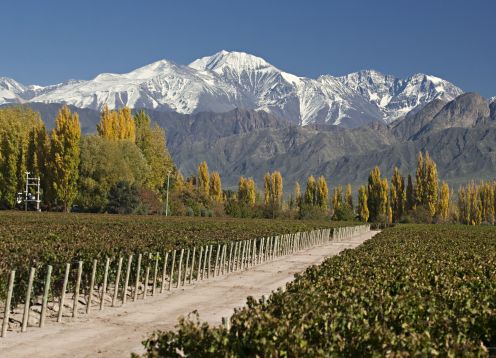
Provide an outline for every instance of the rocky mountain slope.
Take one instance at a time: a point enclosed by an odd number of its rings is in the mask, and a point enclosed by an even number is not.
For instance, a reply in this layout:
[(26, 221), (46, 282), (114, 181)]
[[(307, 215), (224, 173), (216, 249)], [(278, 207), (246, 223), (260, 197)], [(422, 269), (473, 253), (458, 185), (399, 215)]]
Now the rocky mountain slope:
[(418, 109), (436, 99), (448, 101), (461, 94), (462, 90), (447, 81), (426, 74), (417, 74), (405, 79), (401, 79), (374, 71), (362, 71), (339, 77), (324, 75), (316, 79), (301, 77), (282, 71), (263, 59), (246, 53), (222, 51), (213, 55), (196, 60), (186, 66), (163, 60), (148, 65), (124, 74), (103, 73), (91, 80), (71, 81), (51, 86), (26, 86), (7, 78), (0, 78), (0, 104), (33, 102), (50, 103), (66, 103), (79, 108), (99, 110), (106, 105), (112, 108), (125, 106), (186, 114), (205, 112), (223, 113), (238, 108), (267, 112), (284, 119), (291, 123), (302, 125), (321, 123), (337, 125), (350, 128), (376, 121), (390, 123), (412, 110)]
[[(474, 179), (493, 179), (496, 172), (496, 106), (475, 93), (466, 93), (451, 101), (435, 100), (419, 110), (410, 112), (390, 125), (379, 122), (373, 122), (357, 128), (346, 128), (327, 124), (295, 125), (266, 112), (238, 109), (221, 113), (204, 112), (195, 114), (182, 114), (152, 110), (147, 110), (153, 120), (166, 129), (169, 149), (175, 161), (185, 175), (195, 173), (199, 162), (206, 159), (211, 170), (220, 171), (225, 187), (235, 187), (240, 175), (253, 176), (261, 188), (264, 172), (280, 170), (284, 177), (286, 190), (290, 191), (295, 181), (304, 182), (309, 174), (325, 175), (331, 186), (348, 183), (356, 185), (365, 182), (370, 171), (375, 165), (379, 165), (383, 173), (390, 176), (395, 165), (400, 167), (404, 173), (414, 173), (417, 152), (427, 150), (438, 164), (440, 177), (455, 185)], [(80, 113), (83, 129), (93, 131), (100, 115), (97, 111), (87, 110)], [(50, 126), (58, 105), (50, 104), (32, 104)]]

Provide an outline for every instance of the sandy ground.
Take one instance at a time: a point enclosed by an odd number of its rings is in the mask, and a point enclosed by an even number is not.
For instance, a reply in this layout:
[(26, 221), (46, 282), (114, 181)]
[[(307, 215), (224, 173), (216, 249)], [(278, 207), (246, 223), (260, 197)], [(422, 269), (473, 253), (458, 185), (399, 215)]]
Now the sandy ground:
[(179, 317), (186, 315), (195, 309), (199, 311), (201, 320), (220, 325), (222, 317), (228, 317), (233, 313), (233, 309), (245, 305), (247, 295), (259, 298), (270, 293), (293, 279), (295, 273), (304, 271), (308, 266), (320, 263), (327, 257), (337, 254), (347, 248), (354, 248), (377, 233), (373, 231), (339, 242), (335, 242), (303, 251), (291, 256), (285, 256), (264, 264), (253, 267), (246, 271), (233, 273), (197, 283), (135, 302), (128, 302), (125, 306), (108, 308), (103, 311), (94, 311), (89, 315), (74, 319), (66, 318), (64, 323), (48, 322), (43, 330), (32, 326), (26, 333), (9, 332), (6, 338), (0, 338), (0, 357), (129, 357), (131, 352), (144, 353), (141, 342), (154, 331), (174, 328)]

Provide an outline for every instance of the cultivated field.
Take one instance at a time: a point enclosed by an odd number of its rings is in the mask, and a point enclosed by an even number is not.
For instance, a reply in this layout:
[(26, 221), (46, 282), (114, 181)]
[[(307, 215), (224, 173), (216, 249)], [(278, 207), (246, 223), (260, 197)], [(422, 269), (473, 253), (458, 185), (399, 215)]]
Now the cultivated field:
[(220, 356), (381, 356), (386, 355), (403, 356), (415, 353), (421, 356), (484, 356), (495, 349), (496, 341), (496, 228), (447, 225), (402, 225), (384, 231), (358, 248), (328, 259), (321, 265), (309, 268), (283, 291), (272, 294), (267, 303), (257, 300), (249, 300), (247, 307), (232, 316), (230, 326), (209, 327), (205, 324), (187, 321), (181, 323), (178, 330), (155, 334), (147, 343), (149, 356), (173, 356), (178, 349), (191, 356), (204, 356), (213, 351)]

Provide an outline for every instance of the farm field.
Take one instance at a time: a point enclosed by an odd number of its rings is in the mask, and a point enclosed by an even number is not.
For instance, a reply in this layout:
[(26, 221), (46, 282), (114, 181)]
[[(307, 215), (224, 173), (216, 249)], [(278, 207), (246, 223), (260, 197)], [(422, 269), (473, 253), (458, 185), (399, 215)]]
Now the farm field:
[(176, 356), (178, 350), (189, 356), (205, 356), (214, 351), (219, 356), (350, 356), (402, 356), (414, 353), (423, 356), (486, 356), (495, 351), (496, 339), (496, 229), (492, 227), (473, 227), (453, 225), (401, 225), (385, 230), (357, 248), (328, 259), (321, 265), (311, 267), (286, 286), (286, 290), (273, 293), (267, 301), (249, 299), (247, 306), (233, 315), (229, 326), (210, 326), (206, 323), (185, 320), (173, 331), (157, 332), (146, 343), (148, 357)]
[(7, 357), (23, 357), (27, 356), (46, 357), (129, 357), (132, 351), (141, 355), (146, 352), (141, 342), (157, 329), (168, 330), (176, 326), (179, 317), (186, 316), (196, 309), (201, 319), (213, 324), (220, 324), (223, 317), (231, 317), (234, 308), (241, 307), (246, 303), (246, 296), (258, 297), (267, 296), (293, 279), (296, 272), (302, 272), (309, 266), (321, 263), (325, 258), (337, 254), (345, 249), (356, 247), (374, 235), (376, 231), (368, 231), (350, 238), (332, 240), (322, 245), (312, 246), (289, 255), (284, 255), (243, 270), (232, 271), (225, 275), (206, 280), (196, 280), (179, 288), (153, 296), (149, 295), (146, 299), (130, 300), (124, 305), (119, 301), (116, 307), (106, 307), (102, 312), (95, 307), (89, 315), (81, 315), (76, 318), (65, 317), (61, 323), (50, 322), (42, 329), (31, 327), (24, 333), (9, 332), (5, 338), (0, 338), (0, 351)]
[[(204, 263), (207, 259), (206, 254), (209, 250), (208, 265), (200, 271), (210, 270), (228, 243), (238, 242), (245, 245), (263, 237), (273, 237), (286, 234), (342, 226), (346, 223), (324, 222), (310, 222), (275, 220), (249, 220), (217, 218), (191, 218), (76, 214), (1, 212), (0, 220), (0, 307), (7, 297), (11, 269), (15, 271), (15, 282), (13, 286), (12, 303), (13, 307), (25, 302), (26, 290), (32, 280), (32, 296), (35, 301), (43, 294), (46, 276), (50, 273), (53, 293), (63, 291), (64, 281), (68, 281), (67, 291), (75, 290), (79, 279), (81, 288), (87, 289), (94, 282), (98, 283), (98, 290), (104, 282), (117, 282), (116, 292), (129, 282), (140, 284), (138, 278), (148, 276), (147, 270), (155, 266), (154, 286), (158, 275), (163, 278), (160, 284), (165, 285), (165, 278), (177, 281), (179, 271), (171, 272), (175, 264), (181, 264), (183, 252), (186, 266), (193, 263), (194, 258), (201, 260), (201, 250), (205, 249)], [(191, 276), (198, 273), (199, 267), (191, 268)], [(123, 261), (128, 263), (122, 270), (127, 274), (120, 274)], [(257, 240), (259, 249), (263, 242)], [(30, 276), (32, 269), (34, 277)]]
[(78, 260), (95, 259), (140, 252), (167, 251), (197, 245), (203, 245), (258, 238), (267, 236), (292, 233), (300, 231), (308, 231), (312, 229), (338, 227), (351, 224), (323, 221), (308, 221), (249, 219), (183, 217), (139, 216), (88, 214), (37, 213), (12, 212), (0, 212), (0, 275), (3, 276), (11, 269), (27, 268), (34, 264), (58, 264)]

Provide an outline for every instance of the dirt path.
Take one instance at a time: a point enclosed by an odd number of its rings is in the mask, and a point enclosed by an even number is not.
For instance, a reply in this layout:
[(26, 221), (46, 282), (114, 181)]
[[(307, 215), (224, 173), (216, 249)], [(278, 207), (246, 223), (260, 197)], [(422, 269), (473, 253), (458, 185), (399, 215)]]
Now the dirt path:
[(44, 329), (30, 328), (27, 333), (10, 333), (7, 337), (0, 339), (0, 357), (6, 357), (129, 357), (131, 352), (143, 352), (142, 342), (153, 330), (174, 328), (178, 318), (196, 309), (200, 314), (200, 318), (214, 324), (220, 324), (221, 318), (232, 315), (234, 308), (244, 306), (247, 296), (261, 297), (291, 281), (295, 273), (303, 271), (308, 266), (319, 263), (329, 256), (335, 255), (347, 248), (354, 248), (373, 236), (377, 232), (369, 232), (344, 241), (331, 243), (303, 251), (291, 256), (285, 256), (242, 272), (231, 273), (225, 276), (193, 284), (184, 288), (135, 302), (129, 302), (126, 306), (92, 312), (90, 316), (84, 316), (75, 320), (68, 319), (63, 323), (48, 323)]

